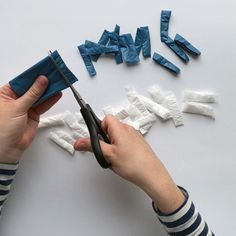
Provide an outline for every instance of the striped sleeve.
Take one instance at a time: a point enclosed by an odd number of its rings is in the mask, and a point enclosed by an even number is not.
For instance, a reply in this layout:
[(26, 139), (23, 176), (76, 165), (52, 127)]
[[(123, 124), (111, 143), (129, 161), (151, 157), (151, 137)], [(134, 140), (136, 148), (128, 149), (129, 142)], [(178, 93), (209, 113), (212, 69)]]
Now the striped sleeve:
[(157, 216), (159, 220), (163, 225), (165, 229), (170, 236), (215, 236), (212, 232), (208, 227), (207, 223), (201, 218), (201, 216), (195, 207), (192, 201), (190, 200), (189, 195), (186, 190), (181, 187), (179, 187), (186, 197), (184, 202), (178, 209), (173, 212), (169, 214), (164, 214), (162, 213), (155, 207), (154, 202), (152, 203), (154, 211), (157, 213)]
[(17, 168), (18, 168), (18, 163), (16, 164), (1, 164), (0, 162), (0, 214), (1, 216), (2, 207), (4, 203), (8, 196), (10, 189), (10, 187), (15, 176)]

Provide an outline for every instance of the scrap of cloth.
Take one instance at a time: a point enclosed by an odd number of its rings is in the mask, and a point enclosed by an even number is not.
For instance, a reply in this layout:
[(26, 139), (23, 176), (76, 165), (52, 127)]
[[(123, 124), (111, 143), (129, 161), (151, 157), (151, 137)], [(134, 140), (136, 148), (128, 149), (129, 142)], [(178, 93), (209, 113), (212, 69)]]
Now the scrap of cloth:
[(176, 35), (174, 39), (175, 43), (177, 44), (186, 51), (193, 55), (194, 56), (198, 56), (202, 53), (200, 51), (189, 42), (183, 37), (181, 35), (177, 34)]
[(135, 45), (138, 55), (140, 54), (141, 48), (143, 53), (144, 58), (152, 57), (151, 56), (151, 46), (150, 35), (148, 26), (144, 26), (144, 27), (137, 28), (137, 30), (135, 40)]
[(189, 59), (189, 58), (185, 52), (176, 44), (174, 40), (169, 37), (167, 37), (167, 39), (164, 43), (180, 58), (183, 62), (188, 63)]
[(168, 38), (168, 35), (169, 23), (171, 15), (171, 11), (166, 10), (162, 10), (161, 15), (161, 21), (160, 30), (161, 42), (165, 42)]
[(119, 37), (119, 43), (121, 50), (123, 61), (128, 64), (137, 64), (140, 60), (139, 61), (139, 56), (136, 49), (132, 36), (129, 32), (128, 34), (124, 34), (120, 36)]
[[(55, 62), (48, 56), (43, 59), (9, 82), (12, 89), (19, 97), (26, 93), (29, 88), (30, 88), (37, 78), (38, 76), (43, 75), (47, 77), (49, 82), (48, 86), (44, 94), (40, 98), (33, 106), (37, 106), (60, 91), (69, 87), (64, 81), (60, 72), (57, 67), (58, 66), (61, 71), (67, 78), (71, 84), (72, 84), (78, 80), (72, 72), (68, 68), (57, 51), (54, 51), (51, 55), (55, 61)], [(53, 63), (57, 62), (57, 66)]]
[(152, 58), (154, 61), (163, 67), (164, 67), (170, 71), (176, 74), (178, 74), (180, 71), (180, 69), (172, 63), (165, 58), (159, 54), (158, 53), (154, 53), (153, 57)]

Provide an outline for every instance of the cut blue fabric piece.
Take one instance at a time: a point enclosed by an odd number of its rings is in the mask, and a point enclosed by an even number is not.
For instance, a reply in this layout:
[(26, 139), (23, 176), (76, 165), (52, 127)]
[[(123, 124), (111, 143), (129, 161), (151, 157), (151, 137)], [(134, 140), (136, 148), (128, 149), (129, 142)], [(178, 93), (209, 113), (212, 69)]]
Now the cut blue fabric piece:
[(161, 20), (160, 31), (161, 41), (164, 42), (168, 39), (168, 35), (169, 23), (171, 15), (171, 11), (165, 10), (164, 9), (161, 13)]
[(101, 45), (97, 43), (91, 42), (93, 41), (86, 40), (85, 43), (86, 51), (87, 55), (98, 55), (98, 54), (100, 55), (104, 53), (108, 54), (109, 53), (115, 53), (119, 51), (119, 49), (117, 45), (107, 46)]
[(144, 58), (151, 57), (151, 48), (150, 35), (148, 26), (144, 26), (137, 29), (135, 40), (135, 45), (137, 52), (138, 56), (140, 54), (141, 48), (142, 50)]
[(158, 53), (154, 53), (153, 57), (152, 58), (155, 62), (164, 67), (170, 71), (176, 74), (178, 74), (180, 71), (180, 69), (172, 63), (165, 58), (159, 54)]
[[(43, 75), (47, 77), (49, 81), (48, 87), (45, 92), (41, 97), (33, 106), (40, 104), (60, 91), (68, 87), (61, 76), (61, 75), (52, 60), (49, 56), (47, 56), (36, 64), (15, 78), (9, 82), (12, 89), (18, 96), (21, 96), (28, 91), (39, 75)], [(51, 55), (56, 62), (58, 66), (71, 83), (78, 81), (78, 80), (75, 76), (67, 67), (57, 51), (54, 51)]]
[(174, 40), (176, 44), (177, 44), (185, 50), (194, 56), (199, 56), (201, 53), (198, 49), (193, 46), (193, 45), (180, 35), (178, 34), (177, 33)]
[[(119, 49), (117, 50), (119, 51), (115, 53), (115, 59), (117, 64), (119, 64), (123, 62), (121, 53), (119, 46), (118, 39), (120, 31), (120, 26), (116, 24), (114, 31), (110, 32), (106, 30), (104, 30), (104, 31), (98, 42), (99, 45), (108, 46), (117, 46)], [(102, 54), (98, 54), (96, 55), (91, 56), (92, 60), (96, 62), (101, 55)]]
[(90, 76), (92, 77), (96, 75), (96, 71), (92, 62), (90, 55), (87, 54), (87, 50), (84, 44), (79, 46), (78, 47), (79, 51), (83, 60), (87, 70)]
[(119, 44), (121, 49), (122, 57), (125, 63), (130, 64), (135, 64), (139, 62), (140, 61), (139, 58), (134, 42), (131, 34), (124, 34), (120, 36), (119, 37)]
[(180, 59), (186, 63), (188, 63), (189, 59), (189, 58), (185, 52), (173, 41), (175, 40), (172, 40), (169, 36), (168, 38), (164, 43), (177, 55)]
[(109, 40), (110, 40), (108, 45), (110, 46), (115, 45), (117, 45), (119, 49), (119, 51), (115, 54), (115, 58), (116, 64), (120, 64), (123, 63), (122, 55), (121, 50), (119, 44), (120, 27), (120, 26), (116, 24), (115, 28), (113, 32), (109, 32)]

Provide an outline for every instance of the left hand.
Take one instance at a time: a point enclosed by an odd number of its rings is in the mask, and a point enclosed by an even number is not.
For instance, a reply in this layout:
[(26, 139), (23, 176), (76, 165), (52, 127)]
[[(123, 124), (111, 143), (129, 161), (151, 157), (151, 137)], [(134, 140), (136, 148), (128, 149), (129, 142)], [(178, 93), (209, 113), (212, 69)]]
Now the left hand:
[(14, 93), (9, 84), (6, 85), (0, 88), (0, 163), (14, 163), (18, 162), (21, 156), (25, 149), (29, 147), (35, 136), (41, 114), (45, 113), (48, 110), (61, 98), (62, 94), (63, 93), (59, 93), (34, 108), (32, 106), (42, 95), (46, 89), (48, 85), (48, 79), (44, 76), (39, 76), (30, 89), (20, 98)]

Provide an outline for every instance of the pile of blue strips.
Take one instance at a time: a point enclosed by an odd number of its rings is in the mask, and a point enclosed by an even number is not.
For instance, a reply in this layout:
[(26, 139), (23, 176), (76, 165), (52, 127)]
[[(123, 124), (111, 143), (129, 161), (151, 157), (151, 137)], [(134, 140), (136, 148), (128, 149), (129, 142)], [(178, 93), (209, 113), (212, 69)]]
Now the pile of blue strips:
[[(84, 44), (78, 46), (79, 51), (82, 57), (89, 74), (91, 77), (96, 75), (96, 71), (94, 67), (93, 62), (97, 62), (98, 58), (103, 54), (113, 54), (117, 64), (120, 64), (124, 62), (128, 64), (136, 64), (140, 62), (139, 55), (142, 49), (142, 52), (145, 59), (151, 57), (151, 44), (150, 39), (149, 28), (146, 26), (138, 28), (136, 34), (135, 41), (130, 33), (120, 35), (120, 27), (116, 24), (114, 31), (110, 32), (110, 31), (105, 30), (97, 43), (86, 40)], [(185, 51), (194, 56), (198, 56), (202, 53), (192, 45), (184, 38), (180, 35), (176, 33), (174, 40), (168, 36), (169, 23), (171, 15), (171, 11), (162, 10), (161, 15), (161, 41), (165, 43), (183, 62), (187, 63), (189, 59), (188, 55), (183, 51)], [(179, 74), (180, 69), (172, 63), (158, 53), (154, 53), (152, 58), (155, 62), (164, 67), (175, 74)]]

